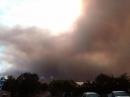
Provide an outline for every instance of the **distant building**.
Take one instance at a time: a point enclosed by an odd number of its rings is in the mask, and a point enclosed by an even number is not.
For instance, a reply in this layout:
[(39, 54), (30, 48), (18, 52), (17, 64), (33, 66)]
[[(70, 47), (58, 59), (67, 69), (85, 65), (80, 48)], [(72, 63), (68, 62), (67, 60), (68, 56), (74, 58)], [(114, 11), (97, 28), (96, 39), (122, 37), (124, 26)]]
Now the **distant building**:
[(76, 84), (81, 85), (85, 84), (83, 83), (85, 82), (76, 82)]

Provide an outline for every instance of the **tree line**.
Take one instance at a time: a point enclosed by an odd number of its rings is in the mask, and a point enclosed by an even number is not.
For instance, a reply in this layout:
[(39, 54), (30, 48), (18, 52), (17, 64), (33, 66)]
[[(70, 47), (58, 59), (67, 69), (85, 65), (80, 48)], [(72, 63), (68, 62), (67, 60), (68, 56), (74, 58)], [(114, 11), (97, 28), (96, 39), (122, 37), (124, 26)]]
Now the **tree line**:
[(128, 74), (123, 74), (118, 77), (111, 76), (104, 74), (100, 74), (96, 77), (94, 81), (85, 81), (82, 85), (78, 85), (75, 81), (71, 80), (52, 80), (48, 83), (42, 82), (39, 80), (39, 76), (37, 74), (29, 73), (24, 73), (22, 74), (16, 78), (12, 76), (8, 76), (8, 78), (6, 79), (2, 88), (2, 90), (8, 91), (10, 92), (12, 97), (31, 97), (37, 94), (42, 92), (43, 93), (47, 91), (49, 91), (52, 96), (59, 96), (61, 97), (65, 94), (63, 93), (71, 92), (71, 96), (79, 96), (84, 92), (91, 91), (96, 92), (102, 95), (107, 94), (113, 91), (114, 90), (121, 90), (129, 92), (130, 86), (130, 81), (128, 76), (126, 75)]

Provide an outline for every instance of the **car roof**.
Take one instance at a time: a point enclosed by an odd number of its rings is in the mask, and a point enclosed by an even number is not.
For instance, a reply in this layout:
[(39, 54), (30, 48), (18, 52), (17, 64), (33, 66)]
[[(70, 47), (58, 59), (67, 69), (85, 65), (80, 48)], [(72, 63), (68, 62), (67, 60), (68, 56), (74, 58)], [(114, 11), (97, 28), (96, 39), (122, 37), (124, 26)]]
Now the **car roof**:
[(82, 94), (88, 94), (86, 95), (91, 94), (98, 94), (95, 92), (85, 92)]
[(112, 91), (113, 93), (124, 92), (126, 91)]

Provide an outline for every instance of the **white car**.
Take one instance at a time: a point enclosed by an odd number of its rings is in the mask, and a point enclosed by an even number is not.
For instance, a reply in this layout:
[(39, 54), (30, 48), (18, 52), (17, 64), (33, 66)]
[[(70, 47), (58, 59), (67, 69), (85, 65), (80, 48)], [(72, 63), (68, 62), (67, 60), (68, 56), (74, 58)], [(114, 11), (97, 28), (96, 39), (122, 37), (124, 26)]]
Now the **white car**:
[(87, 92), (83, 93), (83, 96), (81, 97), (100, 97), (99, 94), (98, 94), (94, 92)]
[(112, 93), (107, 96), (109, 97), (130, 97), (130, 95), (125, 91), (112, 91)]

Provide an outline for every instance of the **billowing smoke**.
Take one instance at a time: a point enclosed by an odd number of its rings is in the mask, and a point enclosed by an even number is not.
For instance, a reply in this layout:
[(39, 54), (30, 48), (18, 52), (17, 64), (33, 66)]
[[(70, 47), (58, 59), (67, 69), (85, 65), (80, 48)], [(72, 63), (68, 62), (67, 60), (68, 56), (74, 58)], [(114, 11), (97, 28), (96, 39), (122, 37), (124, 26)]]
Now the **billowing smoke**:
[(118, 75), (125, 72), (130, 73), (129, 69), (130, 49), (130, 41), (129, 37), (130, 33), (129, 34), (130, 28), (130, 13), (129, 15), (130, 7), (130, 0), (83, 0), (83, 5), (82, 14), (75, 24), (75, 28), (74, 31), (62, 34), (58, 36), (53, 36), (49, 31), (33, 27), (31, 28), (22, 28), (21, 26), (17, 26), (10, 28), (2, 26), (0, 29), (0, 47), (4, 47), (6, 49), (0, 53), (0, 60), (6, 62), (10, 65), (9, 69), (4, 72), (4, 74), (18, 74), (21, 72), (34, 72), (44, 76), (47, 78), (52, 77), (59, 79), (74, 79), (79, 80), (92, 79), (98, 74), (103, 72), (104, 73)]

